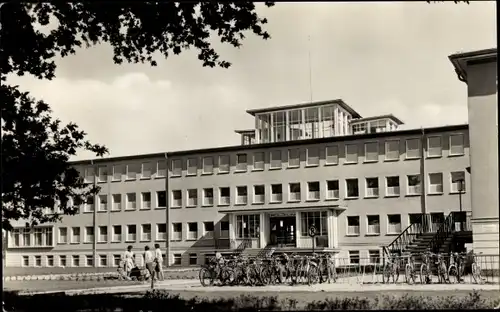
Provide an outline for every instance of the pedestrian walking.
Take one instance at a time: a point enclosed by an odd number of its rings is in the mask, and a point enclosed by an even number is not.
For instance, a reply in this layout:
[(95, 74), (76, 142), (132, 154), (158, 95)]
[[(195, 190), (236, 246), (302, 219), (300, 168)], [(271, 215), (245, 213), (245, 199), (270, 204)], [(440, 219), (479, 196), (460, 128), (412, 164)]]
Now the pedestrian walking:
[(145, 246), (145, 250), (144, 257), (146, 269), (147, 269), (150, 275), (151, 281), (151, 289), (154, 289), (155, 270), (155, 266), (154, 264), (155, 260), (155, 256), (154, 252), (150, 250), (149, 246)]
[(161, 251), (160, 246), (157, 242), (155, 245), (155, 260), (156, 264), (155, 268), (158, 278), (158, 280), (164, 280), (163, 267), (162, 269), (163, 260), (163, 256)]
[(122, 257), (124, 268), (123, 268), (127, 277), (130, 277), (130, 274), (132, 270), (135, 266), (135, 256), (132, 250), (134, 246), (130, 245), (129, 245), (126, 250)]

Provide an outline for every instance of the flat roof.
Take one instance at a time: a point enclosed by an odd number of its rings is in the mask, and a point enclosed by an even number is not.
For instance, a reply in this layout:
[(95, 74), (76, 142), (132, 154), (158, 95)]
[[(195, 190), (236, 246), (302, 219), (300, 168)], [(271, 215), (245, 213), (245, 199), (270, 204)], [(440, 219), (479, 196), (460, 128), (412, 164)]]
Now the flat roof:
[(312, 102), (297, 104), (269, 107), (268, 108), (254, 109), (247, 110), (246, 112), (254, 116), (261, 113), (273, 112), (285, 110), (289, 110), (303, 108), (318, 106), (332, 104), (337, 104), (339, 105), (351, 114), (353, 118), (361, 118), (362, 116), (356, 111), (348, 105), (341, 99), (334, 99), (336, 100), (331, 100)]
[(233, 132), (240, 134), (248, 134), (252, 133), (255, 134), (255, 129), (246, 129), (242, 130), (236, 130)]
[(491, 49), (486, 49), (467, 52), (461, 53), (457, 53), (447, 56), (453, 65), (458, 76), (460, 81), (467, 82), (467, 73), (466, 69), (468, 64), (473, 64), (493, 62), (497, 62), (497, 48), (489, 48)]
[(355, 123), (364, 121), (368, 121), (380, 119), (390, 119), (394, 121), (399, 125), (401, 125), (405, 123), (399, 119), (392, 114), (387, 114), (385, 115), (375, 116), (362, 118), (354, 119), (351, 120), (351, 123)]

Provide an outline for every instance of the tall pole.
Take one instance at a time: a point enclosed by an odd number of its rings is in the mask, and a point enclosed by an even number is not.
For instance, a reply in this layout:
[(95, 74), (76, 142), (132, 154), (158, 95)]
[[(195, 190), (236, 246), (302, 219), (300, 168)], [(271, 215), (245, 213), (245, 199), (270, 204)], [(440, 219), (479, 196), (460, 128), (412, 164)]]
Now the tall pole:
[(463, 231), (463, 224), (462, 207), (462, 200), (463, 182), (465, 182), (461, 179), (457, 182), (459, 182), (459, 200), (460, 218), (460, 231)]
[[(93, 213), (93, 233), (94, 231), (93, 240), (93, 267), (96, 268), (97, 266), (97, 252), (96, 248), (97, 244), (97, 231), (96, 226), (97, 206), (97, 202), (96, 198), (97, 196), (95, 193), (93, 196), (93, 202), (94, 206)], [(98, 174), (97, 165), (94, 164), (93, 160), (91, 160), (91, 167), (93, 168), (94, 172), (93, 186), (94, 190), (96, 188), (97, 174)]]
[(167, 268), (170, 264), (170, 238), (171, 234), (170, 217), (170, 212), (169, 208), (170, 206), (169, 201), (170, 203), (169, 184), (169, 175), (170, 173), (168, 161), (168, 156), (166, 152), (165, 155), (166, 168), (165, 185), (166, 207), (166, 229), (167, 233), (166, 242), (166, 261), (165, 265)]
[(421, 193), (420, 197), (421, 205), (421, 211), (422, 215), (421, 222), (423, 232), (428, 232), (428, 225), (426, 212), (426, 191), (427, 193), (426, 184), (425, 167), (425, 163), (426, 137), (424, 128), (421, 128), (420, 151), (419, 149), (420, 157), (420, 181)]

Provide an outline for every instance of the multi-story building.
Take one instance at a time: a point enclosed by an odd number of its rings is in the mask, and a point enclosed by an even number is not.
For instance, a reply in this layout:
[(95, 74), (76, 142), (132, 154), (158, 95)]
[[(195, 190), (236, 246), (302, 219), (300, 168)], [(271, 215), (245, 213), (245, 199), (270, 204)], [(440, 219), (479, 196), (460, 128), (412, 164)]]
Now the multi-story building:
[[(144, 245), (160, 242), (171, 265), (194, 265), (203, 263), (207, 255), (233, 250), (244, 244), (250, 249), (260, 249), (270, 246), (308, 251), (314, 248), (337, 253), (339, 257), (353, 259), (378, 257), (382, 246), (388, 245), (407, 227), (425, 214), (436, 229), (450, 211), (470, 211), (469, 177), (465, 170), (469, 165), (468, 125), (459, 125), (420, 129), (400, 130), (401, 120), (392, 115), (364, 118), (341, 100), (329, 101), (252, 110), (247, 111), (255, 118), (255, 130), (236, 131), (242, 135), (242, 144), (235, 146), (74, 162), (89, 183), (101, 185), (100, 193), (82, 206), (79, 215), (64, 217), (63, 222), (26, 232), (19, 228), (10, 233), (7, 266), (59, 265), (72, 266), (91, 265), (94, 253), (99, 266), (116, 265), (120, 254), (129, 244), (142, 251)], [(318, 232), (313, 242), (307, 233), (313, 224)]]

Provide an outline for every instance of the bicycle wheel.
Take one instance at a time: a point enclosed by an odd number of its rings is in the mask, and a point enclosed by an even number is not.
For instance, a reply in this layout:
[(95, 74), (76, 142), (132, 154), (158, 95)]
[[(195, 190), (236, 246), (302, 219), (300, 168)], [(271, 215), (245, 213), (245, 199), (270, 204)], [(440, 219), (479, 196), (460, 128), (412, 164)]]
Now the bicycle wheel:
[(393, 268), (393, 282), (395, 285), (398, 281), (400, 276), (400, 269), (399, 265), (394, 267)]
[(269, 268), (267, 267), (266, 267), (261, 270), (260, 275), (261, 284), (265, 286), (265, 285), (269, 285), (271, 281), (271, 272)]
[(310, 285), (318, 283), (319, 279), (318, 268), (313, 266), (311, 266), (308, 271), (307, 274), (307, 281), (308, 285)]
[(384, 267), (383, 272), (383, 282), (384, 284), (388, 284), (390, 282), (390, 278), (392, 274), (391, 266), (390, 264), (386, 264)]
[(220, 274), (220, 281), (223, 286), (228, 285), (233, 285), (237, 278), (237, 274), (236, 273), (233, 269), (229, 268), (223, 268)]
[(212, 286), (214, 283), (214, 275), (212, 271), (207, 268), (201, 268), (200, 272), (199, 273), (199, 278), (200, 282), (203, 287)]
[(405, 270), (405, 282), (408, 284), (413, 284), (414, 280), (413, 281), (412, 269), (411, 265), (407, 264), (406, 263)]
[(457, 268), (455, 265), (451, 265), (448, 270), (448, 279), (450, 283), (454, 284), (459, 282), (458, 277), (458, 273)]
[(480, 284), (482, 283), (481, 270), (480, 266), (475, 263), (473, 263), (472, 266), (472, 276), (475, 283)]
[(422, 264), (420, 268), (420, 283), (423, 284), (427, 284), (427, 279), (429, 275), (430, 272), (428, 272), (426, 264)]

